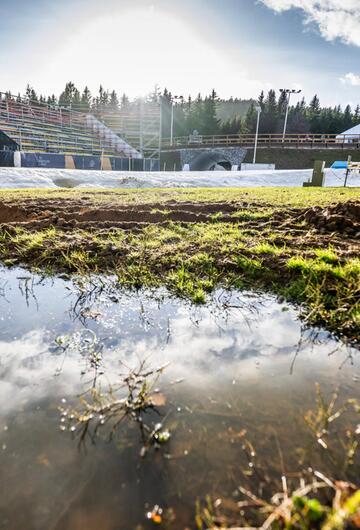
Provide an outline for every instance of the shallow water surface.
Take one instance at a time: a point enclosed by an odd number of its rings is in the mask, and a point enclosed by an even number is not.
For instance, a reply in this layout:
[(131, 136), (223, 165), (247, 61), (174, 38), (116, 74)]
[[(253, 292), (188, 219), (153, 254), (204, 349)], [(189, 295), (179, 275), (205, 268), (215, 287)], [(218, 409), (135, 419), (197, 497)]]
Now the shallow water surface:
[[(162, 291), (129, 293), (120, 290), (112, 279), (72, 282), (65, 279), (46, 279), (19, 269), (0, 269), (0, 489), (0, 528), (36, 530), (118, 529), (153, 528), (146, 515), (157, 504), (163, 509), (163, 528), (194, 528), (195, 500), (208, 494), (234, 504), (238, 499), (238, 486), (266, 493), (283, 473), (291, 475), (311, 467), (338, 478), (355, 479), (359, 461), (347, 466), (336, 445), (331, 454), (317, 443), (304, 420), (304, 412), (315, 407), (315, 384), (319, 382), (326, 399), (339, 387), (339, 402), (358, 395), (360, 372), (357, 351), (333, 339), (325, 331), (303, 328), (296, 310), (268, 295), (217, 291), (206, 307), (195, 307)], [(145, 358), (147, 367), (167, 366), (156, 385), (160, 413), (151, 412), (147, 419), (149, 426), (161, 422), (172, 436), (159, 450), (151, 447), (145, 456), (139, 428), (135, 422), (123, 421), (110, 441), (106, 428), (92, 440), (87, 435), (79, 445), (79, 433), (65, 430), (58, 407), (79, 406), (79, 396), (94, 386), (104, 392), (115, 388), (124, 371), (137, 367)], [(338, 419), (337, 434), (357, 424), (358, 418), (350, 413)]]

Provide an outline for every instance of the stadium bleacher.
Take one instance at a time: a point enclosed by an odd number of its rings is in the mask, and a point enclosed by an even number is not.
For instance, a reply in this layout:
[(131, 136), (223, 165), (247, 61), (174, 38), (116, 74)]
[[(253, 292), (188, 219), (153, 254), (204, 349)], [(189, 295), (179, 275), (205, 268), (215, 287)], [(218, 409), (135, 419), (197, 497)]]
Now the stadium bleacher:
[(0, 93), (0, 130), (11, 140), (16, 143), (19, 150), (34, 153), (50, 153), (94, 155), (100, 155), (111, 156), (119, 153), (110, 142), (96, 134), (94, 130), (87, 126), (87, 114), (59, 107), (55, 108), (43, 103), (26, 101), (11, 97), (7, 94)]

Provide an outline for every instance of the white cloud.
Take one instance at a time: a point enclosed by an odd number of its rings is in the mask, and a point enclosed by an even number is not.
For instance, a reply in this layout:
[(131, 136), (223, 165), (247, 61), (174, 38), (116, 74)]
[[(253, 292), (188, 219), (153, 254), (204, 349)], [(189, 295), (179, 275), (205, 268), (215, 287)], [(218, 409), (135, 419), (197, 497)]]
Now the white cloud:
[(360, 76), (351, 72), (350, 72), (345, 75), (345, 76), (340, 78), (340, 81), (344, 84), (348, 84), (354, 86), (360, 86)]
[(339, 39), (345, 43), (360, 46), (360, 13), (359, 0), (261, 0), (266, 6), (278, 12), (286, 11), (295, 8), (303, 11), (305, 16), (305, 23), (315, 23), (319, 28), (321, 35), (328, 41)]

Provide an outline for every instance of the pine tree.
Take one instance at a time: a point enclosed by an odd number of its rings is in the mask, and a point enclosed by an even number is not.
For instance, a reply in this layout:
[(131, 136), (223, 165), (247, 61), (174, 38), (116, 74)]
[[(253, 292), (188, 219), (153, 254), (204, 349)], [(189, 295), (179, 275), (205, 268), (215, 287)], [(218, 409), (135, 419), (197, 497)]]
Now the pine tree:
[(259, 131), (262, 133), (270, 134), (278, 132), (278, 110), (275, 91), (270, 89), (264, 103), (264, 110), (260, 122)]
[(310, 132), (314, 134), (321, 132), (321, 121), (327, 118), (324, 112), (321, 118), (320, 106), (320, 102), (318, 97), (316, 93), (312, 100), (310, 101), (307, 114), (310, 126)]
[(56, 107), (57, 105), (57, 100), (55, 95), (53, 93), (50, 97), (49, 95), (47, 99), (47, 104), (52, 107)]
[(315, 93), (315, 95), (311, 101), (309, 105), (309, 108), (312, 113), (316, 113), (319, 112), (320, 108), (320, 102), (318, 97)]
[(149, 94), (147, 99), (149, 103), (159, 103), (161, 95), (159, 88), (160, 87), (156, 84), (153, 91)]
[(171, 92), (170, 93), (166, 87), (165, 86), (162, 96), (162, 100), (164, 104), (170, 104), (172, 99)]
[(118, 110), (119, 106), (119, 101), (116, 93), (115, 90), (113, 90), (110, 95), (109, 104), (109, 108), (112, 110)]
[(247, 112), (243, 123), (242, 132), (249, 134), (254, 134), (256, 130), (257, 114), (255, 107), (255, 104), (252, 102)]
[(288, 95), (285, 91), (281, 91), (278, 101), (277, 107), (278, 105), (278, 111), (280, 116), (285, 116), (286, 109), (288, 101)]
[(360, 118), (360, 105), (358, 104), (355, 109), (353, 116), (353, 125), (355, 125), (359, 124)]
[(28, 84), (26, 88), (26, 92), (25, 95), (26, 99), (30, 102), (36, 102), (38, 101), (38, 97), (33, 87), (32, 87)]
[(265, 97), (264, 95), (264, 91), (261, 91), (261, 92), (258, 98), (258, 103), (262, 110), (263, 110), (264, 106), (264, 101)]
[(163, 93), (160, 97), (160, 101), (162, 118), (162, 138), (170, 137), (171, 133), (171, 122), (172, 102), (172, 98), (171, 94), (165, 86)]
[(92, 98), (91, 93), (88, 87), (86, 85), (82, 93), (81, 98), (80, 105), (83, 112), (89, 111), (91, 107)]
[(124, 92), (121, 98), (121, 109), (124, 109), (128, 107), (130, 102), (128, 97)]
[(344, 111), (343, 118), (343, 131), (345, 131), (351, 128), (353, 124), (353, 120), (352, 111), (350, 105), (347, 105)]
[(76, 89), (74, 92), (73, 97), (71, 104), (74, 111), (75, 110), (80, 111), (81, 109), (81, 99), (79, 90)]
[(180, 102), (175, 105), (174, 110), (174, 135), (177, 136), (183, 136), (188, 134), (187, 128), (186, 125), (186, 115), (185, 108), (184, 99), (181, 95), (180, 98)]
[(102, 87), (102, 85), (100, 85), (99, 90), (99, 95), (97, 100), (99, 109), (101, 110), (105, 110), (109, 103), (109, 92)]
[(188, 101), (188, 106), (186, 116), (186, 125), (190, 135), (196, 130), (201, 134), (205, 134), (203, 132), (204, 125), (203, 121), (204, 117), (203, 106), (203, 100), (200, 93), (199, 93), (195, 101), (192, 101), (190, 97)]
[(287, 127), (287, 132), (291, 134), (302, 134), (309, 133), (310, 128), (309, 123), (306, 116), (306, 106), (304, 98), (302, 101), (297, 103), (295, 107), (290, 107), (289, 111)]
[(69, 107), (73, 105), (73, 104), (78, 105), (79, 105), (80, 101), (80, 94), (78, 90), (72, 82), (67, 82), (69, 83), (66, 83), (64, 91), (60, 94), (59, 100), (59, 104), (60, 106)]
[(202, 105), (201, 112), (202, 116), (201, 123), (202, 121), (201, 130), (201, 134), (209, 135), (214, 134), (218, 134), (219, 130), (219, 121), (217, 118), (217, 106), (218, 98), (214, 89), (210, 96), (206, 97)]

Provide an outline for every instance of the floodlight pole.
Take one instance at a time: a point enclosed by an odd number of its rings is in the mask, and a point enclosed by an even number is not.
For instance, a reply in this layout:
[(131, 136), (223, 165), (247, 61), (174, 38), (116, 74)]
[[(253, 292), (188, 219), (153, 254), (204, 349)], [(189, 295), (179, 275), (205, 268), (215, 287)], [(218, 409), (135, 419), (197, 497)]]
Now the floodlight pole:
[(256, 160), (257, 145), (258, 141), (259, 122), (260, 118), (261, 108), (260, 106), (257, 106), (255, 110), (257, 111), (257, 122), (256, 129), (255, 142), (254, 149), (253, 164), (255, 164)]
[(159, 99), (159, 161), (160, 159), (162, 147), (162, 123), (163, 117), (162, 106), (163, 104), (162, 97), (160, 94)]
[(140, 127), (139, 134), (140, 137), (139, 142), (139, 150), (143, 158), (144, 154), (144, 141), (143, 122), (143, 110), (144, 112), (143, 105), (143, 99), (141, 96), (140, 101), (140, 112), (139, 129)]
[(173, 138), (174, 120), (174, 104), (172, 100), (171, 113), (171, 120), (170, 137), (170, 145), (173, 146)]
[(280, 92), (283, 93), (287, 94), (286, 109), (284, 125), (282, 141), (283, 143), (285, 140), (286, 132), (288, 117), (288, 113), (290, 104), (290, 100), (291, 94), (297, 94), (301, 93), (301, 88), (300, 90), (290, 89), (280, 89)]
[(174, 96), (171, 103), (172, 103), (171, 110), (171, 118), (170, 137), (170, 145), (173, 146), (173, 142), (174, 124), (174, 101), (182, 98), (182, 96)]

